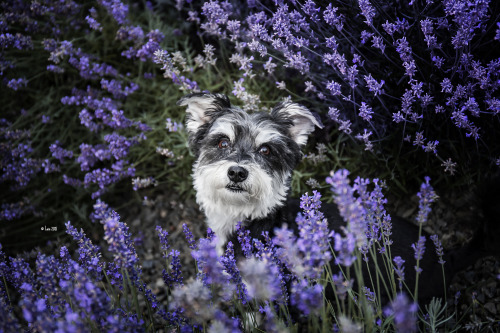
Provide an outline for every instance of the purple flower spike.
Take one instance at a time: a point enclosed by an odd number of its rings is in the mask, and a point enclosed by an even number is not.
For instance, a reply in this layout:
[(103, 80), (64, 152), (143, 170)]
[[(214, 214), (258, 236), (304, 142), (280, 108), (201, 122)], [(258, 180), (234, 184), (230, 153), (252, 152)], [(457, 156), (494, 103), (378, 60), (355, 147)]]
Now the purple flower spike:
[(166, 257), (166, 254), (170, 246), (168, 242), (168, 232), (164, 230), (159, 226), (156, 226), (155, 230), (157, 231), (160, 242), (161, 248), (163, 252), (163, 257)]
[(61, 147), (59, 141), (55, 141), (49, 148), (52, 154), (52, 156), (60, 161), (60, 163), (64, 163), (65, 158), (67, 158), (71, 159), (73, 156), (73, 152), (71, 151), (66, 150)]
[(335, 195), (334, 201), (338, 205), (340, 214), (348, 224), (348, 229), (355, 237), (357, 246), (363, 246), (366, 242), (366, 223), (365, 216), (366, 212), (361, 203), (361, 202), (354, 197), (354, 189), (350, 186), (348, 177), (349, 173), (347, 170), (340, 170), (334, 173), (332, 172), (330, 177), (327, 177), (326, 182), (332, 186), (332, 190)]
[(436, 253), (439, 258), (438, 264), (444, 265), (445, 262), (447, 262), (443, 260), (443, 254), (444, 256), (442, 244), (437, 235), (433, 234), (435, 235), (431, 235), (430, 238), (433, 242), (435, 246), (436, 250)]
[(276, 279), (280, 275), (278, 267), (274, 264), (266, 260), (263, 261), (253, 258), (247, 260), (241, 268), (241, 273), (243, 277), (247, 282), (246, 286), (250, 297), (257, 300), (269, 300), (273, 301), (279, 299), (281, 295), (281, 290), (280, 279)]
[(248, 300), (247, 290), (244, 283), (243, 283), (239, 268), (237, 267), (236, 260), (234, 256), (234, 250), (232, 242), (228, 242), (226, 250), (224, 255), (220, 257), (220, 262), (223, 266), (226, 273), (230, 275), (230, 280), (236, 287), (236, 291), (238, 299), (243, 303), (241, 304), (246, 304)]
[(427, 222), (428, 216), (431, 210), (430, 206), (438, 197), (429, 183), (431, 178), (425, 176), (425, 183), (422, 183), (420, 190), (417, 194), (419, 201), (419, 209), (417, 217), (417, 223), (423, 223)]
[(401, 291), (402, 287), (402, 283), (403, 283), (405, 278), (404, 267), (403, 265), (405, 261), (399, 256), (397, 256), (393, 258), (393, 260), (395, 264), (394, 270), (397, 276), (398, 276), (399, 284), (399, 288)]
[[(425, 246), (426, 238), (425, 236), (421, 236), (416, 244), (412, 244), (412, 247), (415, 252), (415, 258), (417, 261), (422, 259), (425, 251)], [(419, 273), (423, 270), (419, 267), (415, 266), (417, 273)]]
[(196, 247), (195, 240), (193, 235), (188, 226), (184, 222), (183, 227), (183, 231), (185, 235), (185, 237), (188, 243), (188, 247), (192, 250), (194, 250)]
[(284, 227), (276, 231), (276, 236), (273, 241), (277, 245), (281, 246), (285, 251), (280, 251), (280, 257), (297, 276), (313, 278), (317, 278), (321, 275), (324, 265), (330, 261), (331, 257), (329, 240), (331, 235), (329, 230), (327, 221), (319, 210), (321, 206), (321, 194), (315, 190), (311, 197), (307, 193), (301, 197), (300, 206), (304, 212), (298, 214), (296, 220), (299, 230), (299, 238), (294, 236)]
[(344, 238), (338, 233), (334, 233), (334, 249), (336, 253), (336, 258), (335, 263), (343, 265), (347, 267), (351, 266), (355, 261), (357, 257), (353, 254), (356, 247), (356, 243), (354, 234), (348, 232)]
[(128, 5), (123, 4), (120, 0), (100, 0), (99, 3), (104, 7), (105, 7), (109, 14), (111, 14), (118, 24), (123, 25), (127, 23), (128, 23), (127, 16), (128, 16), (128, 12), (129, 10)]
[[(66, 226), (66, 233), (70, 235), (79, 246), (78, 251), (79, 256), (78, 260), (82, 266), (90, 276), (98, 280), (102, 279), (102, 269), (103, 265), (101, 261), (102, 254), (101, 256), (100, 248), (92, 243), (92, 241), (88, 238), (86, 236), (82, 229), (79, 232), (69, 221), (65, 224)], [(63, 250), (61, 253), (65, 253)]]
[(132, 241), (129, 229), (125, 223), (119, 221), (118, 213), (112, 212), (109, 217), (102, 221), (104, 225), (105, 239), (109, 245), (108, 249), (114, 256), (115, 262), (117, 266), (128, 270), (131, 275), (130, 278), (135, 282), (140, 274), (141, 274), (140, 269), (135, 267), (139, 260)]
[(295, 282), (292, 286), (291, 295), (291, 301), (292, 305), (297, 306), (303, 315), (307, 316), (311, 314), (316, 314), (320, 309), (323, 305), (323, 287), (319, 284), (317, 284), (310, 286), (307, 280), (300, 280), (299, 282)]
[(228, 280), (227, 276), (223, 274), (223, 269), (221, 264), (217, 255), (216, 247), (217, 241), (216, 236), (212, 240), (206, 239), (200, 239), (198, 249), (191, 252), (192, 257), (196, 260), (199, 268), (199, 275), (206, 286), (209, 286), (213, 284), (227, 285)]
[(237, 234), (238, 240), (242, 249), (243, 253), (246, 258), (250, 258), (252, 255), (253, 248), (251, 239), (250, 238), (250, 231), (245, 229), (243, 227), (241, 222), (238, 222), (235, 229)]
[(202, 324), (203, 321), (213, 319), (215, 309), (214, 308), (211, 303), (211, 292), (209, 286), (207, 286), (200, 280), (196, 279), (186, 285), (178, 286), (172, 290), (172, 300), (169, 305), (170, 310), (181, 310), (184, 317), (191, 319), (195, 323)]
[(168, 272), (164, 269), (162, 273), (163, 279), (165, 283), (168, 287), (172, 288), (176, 285), (183, 285), (183, 277), (181, 269), (181, 265), (179, 255), (180, 257), (180, 252), (176, 250), (172, 250), (168, 255), (170, 259), (170, 272)]
[(369, 0), (359, 0), (359, 6), (361, 10), (362, 14), (366, 19), (364, 22), (368, 25), (373, 25), (373, 18), (375, 17), (376, 13), (375, 9), (374, 9)]
[(417, 319), (416, 314), (419, 306), (415, 303), (410, 301), (406, 295), (401, 293), (396, 296), (396, 298), (384, 309), (384, 313), (386, 317), (393, 316), (394, 318), (394, 324), (397, 332), (406, 333), (417, 332)]

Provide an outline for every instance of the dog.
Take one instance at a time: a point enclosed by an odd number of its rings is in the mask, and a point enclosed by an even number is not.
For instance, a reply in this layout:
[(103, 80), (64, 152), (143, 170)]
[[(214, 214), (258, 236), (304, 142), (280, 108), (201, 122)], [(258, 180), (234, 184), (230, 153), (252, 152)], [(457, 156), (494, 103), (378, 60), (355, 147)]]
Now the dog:
[[(267, 231), (272, 238), (275, 229), (286, 223), (290, 229), (297, 231), (295, 220), (299, 210), (299, 200), (288, 198), (293, 170), (303, 157), (301, 150), (306, 144), (309, 136), (316, 128), (323, 128), (322, 122), (304, 106), (291, 102), (280, 102), (269, 112), (248, 113), (231, 105), (227, 96), (221, 94), (195, 93), (183, 97), (177, 104), (186, 107), (187, 116), (186, 125), (189, 143), (196, 159), (193, 168), (193, 180), (197, 201), (206, 216), (207, 224), (217, 236), (217, 251), (220, 256), (226, 244), (231, 241), (235, 247), (235, 256), (243, 258), (243, 254), (234, 230), (240, 221), (250, 233), (251, 238), (262, 239), (262, 232)], [(434, 297), (443, 296), (444, 287), (455, 273), (473, 263), (480, 257), (487, 254), (478, 237), (462, 248), (445, 254), (445, 275), (447, 280), (443, 282), (442, 267), (433, 248), (428, 248), (420, 262), (421, 269), (419, 301), (427, 302)], [(417, 264), (411, 245), (417, 242), (419, 233), (418, 227), (401, 218), (392, 217), (392, 238), (395, 242), (391, 247), (392, 257), (401, 256), (406, 262), (407, 271), (405, 283), (413, 291), (416, 281), (414, 272), (410, 271)], [(324, 205), (323, 212), (328, 221), (330, 230), (340, 232), (345, 225), (336, 205)], [(372, 259), (365, 271), (375, 269)]]
[(281, 103), (269, 113), (262, 112), (249, 114), (238, 108), (231, 107), (228, 97), (220, 94), (204, 94), (200, 93), (186, 96), (179, 101), (178, 105), (187, 106), (187, 115), (186, 127), (189, 137), (189, 144), (196, 157), (193, 169), (193, 178), (197, 201), (207, 218), (207, 224), (217, 236), (219, 254), (222, 247), (233, 233), (238, 221), (250, 225), (261, 219), (274, 219), (287, 199), (293, 169), (302, 158), (301, 148), (307, 143), (308, 135), (317, 127), (322, 127), (321, 123), (303, 106), (293, 103)]

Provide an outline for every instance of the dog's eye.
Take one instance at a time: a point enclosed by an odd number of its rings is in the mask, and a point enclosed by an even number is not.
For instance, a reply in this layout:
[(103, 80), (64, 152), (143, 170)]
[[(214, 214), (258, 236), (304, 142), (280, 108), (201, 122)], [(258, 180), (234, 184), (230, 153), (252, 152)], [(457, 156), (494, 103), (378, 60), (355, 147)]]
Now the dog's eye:
[(265, 155), (269, 155), (270, 151), (270, 148), (268, 146), (264, 145), (260, 147), (259, 152), (260, 154)]
[(229, 147), (230, 145), (229, 140), (224, 138), (220, 140), (218, 144), (218, 148), (221, 149), (225, 149)]

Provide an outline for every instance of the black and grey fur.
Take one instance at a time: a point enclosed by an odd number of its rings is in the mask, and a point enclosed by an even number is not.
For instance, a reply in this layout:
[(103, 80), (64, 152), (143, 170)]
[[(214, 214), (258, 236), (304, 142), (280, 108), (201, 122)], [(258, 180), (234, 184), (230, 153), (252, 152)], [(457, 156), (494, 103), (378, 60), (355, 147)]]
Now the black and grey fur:
[[(296, 230), (295, 219), (299, 210), (299, 200), (287, 198), (293, 169), (301, 159), (301, 148), (306, 144), (308, 135), (317, 128), (323, 127), (308, 109), (296, 103), (280, 103), (270, 113), (264, 112), (249, 114), (238, 108), (232, 107), (227, 97), (223, 95), (198, 93), (185, 96), (177, 104), (187, 107), (187, 128), (190, 146), (196, 157), (193, 167), (193, 176), (197, 201), (206, 215), (208, 225), (217, 235), (219, 255), (227, 241), (234, 243), (236, 256), (242, 255), (234, 230), (237, 222), (242, 221), (250, 232), (251, 238), (261, 238), (262, 232), (267, 230), (272, 238), (275, 229), (287, 223), (289, 228)], [(415, 259), (411, 245), (418, 240), (419, 229), (404, 219), (393, 217), (392, 238), (395, 242), (391, 247), (392, 257), (401, 256), (406, 262), (406, 283), (412, 291), (415, 283)], [(485, 233), (478, 232), (474, 240), (460, 249), (445, 254), (446, 279), (450, 280), (454, 273), (472, 263), (480, 257), (492, 252), (498, 254), (498, 243), (482, 242)], [(429, 248), (425, 253), (420, 265), (423, 271), (420, 277), (420, 300), (429, 301), (432, 297), (442, 295), (444, 288), (441, 267), (431, 245), (427, 244)], [(323, 211), (331, 229), (339, 233), (345, 225), (335, 205), (324, 205)], [(484, 225), (488, 228), (495, 228), (497, 217)]]

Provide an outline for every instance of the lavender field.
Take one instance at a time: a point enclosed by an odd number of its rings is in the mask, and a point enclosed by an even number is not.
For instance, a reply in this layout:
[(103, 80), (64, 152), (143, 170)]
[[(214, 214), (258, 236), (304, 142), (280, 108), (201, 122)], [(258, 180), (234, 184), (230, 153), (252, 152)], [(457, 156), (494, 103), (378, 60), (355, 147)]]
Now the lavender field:
[[(500, 2), (488, 0), (342, 1), (130, 1), (9, 0), (0, 4), (0, 332), (497, 332), (500, 324), (500, 251), (497, 245), (500, 205)], [(246, 112), (268, 111), (280, 101), (292, 101), (308, 107), (325, 126), (312, 134), (291, 183), (291, 197), (301, 198), (297, 234), (284, 227), (254, 240), (242, 224), (237, 226), (238, 244), (229, 243), (222, 256), (217, 256), (215, 235), (205, 225), (194, 196), (191, 174), (194, 157), (188, 146), (184, 108), (175, 104), (181, 97), (194, 92), (222, 93)], [(392, 237), (392, 215), (401, 215), (419, 228), (411, 248), (414, 266), (390, 252), (399, 239)], [(432, 299), (419, 298), (427, 286), (418, 284), (423, 254), (432, 252), (436, 256), (443, 290)], [(482, 250), (467, 271), (450, 278), (446, 252), (458, 248)], [(342, 233), (329, 230), (321, 204), (336, 203), (346, 226)], [(362, 272), (369, 262), (377, 267), (368, 280)], [(244, 261), (236, 256), (235, 247), (243, 249)], [(416, 289), (405, 284), (416, 279)]]

